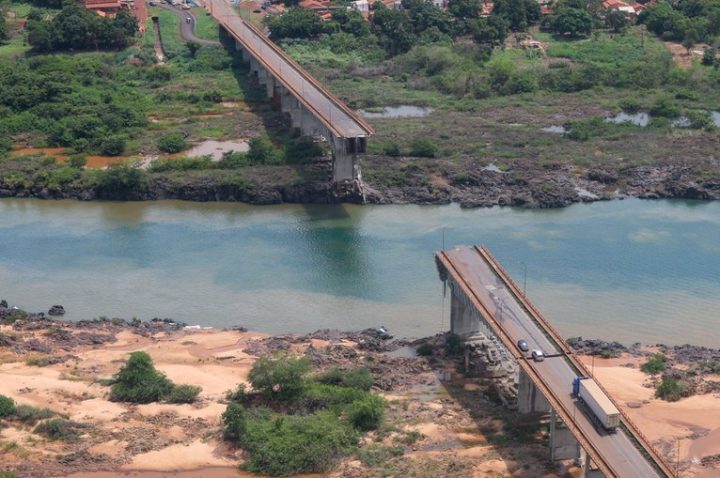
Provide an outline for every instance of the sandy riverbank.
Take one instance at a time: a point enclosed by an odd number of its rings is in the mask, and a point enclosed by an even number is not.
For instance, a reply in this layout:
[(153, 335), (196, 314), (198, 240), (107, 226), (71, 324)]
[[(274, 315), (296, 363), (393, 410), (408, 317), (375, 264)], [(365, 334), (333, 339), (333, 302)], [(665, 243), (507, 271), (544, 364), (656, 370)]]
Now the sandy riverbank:
[[(462, 358), (446, 358), (437, 338), (434, 356), (420, 357), (386, 353), (390, 342), (367, 335), (328, 332), (304, 336), (271, 337), (241, 330), (191, 330), (161, 324), (146, 328), (104, 322), (81, 326), (56, 322), (48, 326), (24, 328), (0, 326), (0, 333), (12, 339), (0, 348), (0, 393), (12, 397), (17, 403), (48, 408), (88, 427), (76, 442), (48, 441), (20, 422), (8, 420), (0, 430), (0, 463), (19, 477), (109, 478), (123, 476), (141, 478), (250, 477), (237, 468), (243, 461), (242, 451), (229, 448), (220, 436), (220, 416), (225, 408), (225, 393), (245, 381), (256, 357), (277, 350), (307, 351), (315, 367), (368, 365), (376, 377), (375, 389), (389, 401), (385, 430), (365, 440), (363, 446), (399, 450), (400, 455), (389, 455), (378, 465), (354, 457), (343, 462), (329, 477), (357, 478), (387, 475), (414, 477), (536, 477), (573, 476), (575, 470), (546, 464), (545, 427), (512, 414), (493, 400), (492, 380), (458, 374)], [(699, 465), (701, 459), (720, 453), (720, 398), (704, 394), (669, 404), (652, 398), (653, 390), (642, 386), (646, 379), (636, 366), (641, 359), (630, 356), (607, 360), (595, 359), (595, 373), (666, 456), (674, 459), (676, 437), (680, 437), (683, 476), (715, 477), (720, 469)], [(109, 402), (109, 389), (97, 381), (114, 375), (132, 350), (148, 351), (158, 368), (174, 381), (203, 387), (197, 403), (190, 405), (159, 404), (137, 405)], [(38, 367), (38, 361), (55, 358), (58, 362)]]
[(589, 366), (594, 365), (595, 376), (621, 405), (640, 429), (672, 463), (676, 465), (678, 445), (680, 452), (680, 469), (684, 477), (712, 478), (720, 476), (720, 467), (717, 463), (714, 467), (700, 465), (704, 457), (707, 460), (715, 456), (720, 456), (720, 395), (716, 394), (695, 395), (676, 402), (668, 402), (654, 398), (655, 390), (650, 378), (638, 368), (644, 359), (639, 357), (625, 356), (612, 359), (594, 359), (585, 355), (582, 360)]

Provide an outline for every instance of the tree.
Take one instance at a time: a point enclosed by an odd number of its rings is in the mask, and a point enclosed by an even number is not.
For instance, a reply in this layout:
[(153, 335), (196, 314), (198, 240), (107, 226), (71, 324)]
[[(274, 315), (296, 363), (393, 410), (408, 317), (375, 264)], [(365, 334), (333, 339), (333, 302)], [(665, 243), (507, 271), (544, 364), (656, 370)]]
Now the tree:
[(248, 375), (248, 379), (253, 388), (269, 398), (275, 398), (282, 401), (292, 401), (300, 395), (305, 387), (305, 375), (310, 371), (310, 362), (305, 358), (299, 358), (286, 355), (277, 355), (273, 357), (262, 356), (253, 366)]
[(266, 19), (266, 24), (270, 30), (274, 39), (293, 38), (299, 38), (303, 39), (314, 38), (324, 33), (329, 33), (326, 23), (316, 14), (310, 10), (298, 8), (292, 8), (288, 12), (281, 16), (271, 16)]
[(151, 357), (145, 352), (132, 352), (127, 362), (114, 378), (110, 400), (115, 401), (138, 403), (149, 403), (158, 401), (169, 394), (173, 387), (172, 382), (163, 374), (157, 371), (154, 366)]
[(116, 135), (109, 135), (102, 139), (100, 146), (100, 150), (103, 155), (112, 156), (119, 156), (123, 154), (125, 147), (125, 140), (122, 136)]
[(713, 47), (707, 47), (704, 51), (702, 60), (702, 64), (708, 66), (713, 66), (716, 61), (717, 49)]
[(479, 15), (481, 6), (479, 0), (449, 0), (448, 5), (448, 11), (454, 16), (460, 19), (464, 19), (477, 18)]
[(429, 1), (423, 0), (403, 0), (403, 6), (408, 13), (409, 19), (415, 33), (419, 35), (427, 30), (436, 29), (444, 34), (450, 32), (450, 19), (446, 12), (438, 8)]
[(0, 7), (0, 41), (2, 41), (8, 38), (8, 29), (7, 24), (5, 18), (5, 14), (4, 10)]
[(628, 25), (628, 19), (624, 12), (616, 9), (611, 10), (606, 14), (605, 21), (607, 27), (612, 29), (616, 33), (621, 33), (625, 31)]
[(413, 28), (408, 15), (404, 10), (391, 10), (386, 7), (380, 2), (375, 3), (375, 12), (372, 20), (373, 28), (378, 36), (381, 44), (386, 51), (392, 55), (403, 53), (409, 51), (413, 44), (414, 40)]
[(489, 15), (491, 16), (478, 18), (472, 25), (471, 30), (474, 40), (478, 43), (492, 47), (503, 44), (507, 36), (509, 26), (507, 20), (503, 17), (496, 15)]
[(540, 18), (540, 10), (539, 3), (535, 0), (496, 0), (494, 3), (493, 13), (500, 16), (504, 17), (508, 22), (510, 29), (514, 31), (524, 31), (532, 24), (537, 22)]
[(563, 8), (558, 11), (552, 22), (552, 28), (557, 34), (564, 35), (568, 35), (572, 37), (587, 36), (591, 33), (593, 25), (593, 19), (589, 12), (580, 9), (572, 8)]

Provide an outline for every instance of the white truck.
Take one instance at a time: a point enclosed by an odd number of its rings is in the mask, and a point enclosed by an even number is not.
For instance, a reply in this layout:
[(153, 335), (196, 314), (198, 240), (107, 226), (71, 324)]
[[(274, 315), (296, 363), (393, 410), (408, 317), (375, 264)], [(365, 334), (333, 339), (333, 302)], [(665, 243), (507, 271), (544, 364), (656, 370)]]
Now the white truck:
[(576, 377), (573, 381), (573, 395), (589, 409), (595, 422), (602, 426), (607, 432), (614, 432), (620, 424), (620, 413), (618, 410), (593, 379), (585, 377)]

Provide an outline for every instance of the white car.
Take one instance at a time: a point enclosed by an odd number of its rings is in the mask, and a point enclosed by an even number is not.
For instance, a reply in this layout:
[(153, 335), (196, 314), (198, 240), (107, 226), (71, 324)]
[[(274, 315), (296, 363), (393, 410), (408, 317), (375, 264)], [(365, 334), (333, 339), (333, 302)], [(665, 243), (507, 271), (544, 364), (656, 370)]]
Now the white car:
[(539, 362), (540, 362), (544, 361), (545, 357), (544, 352), (541, 350), (537, 349), (532, 351), (531, 355), (534, 361)]

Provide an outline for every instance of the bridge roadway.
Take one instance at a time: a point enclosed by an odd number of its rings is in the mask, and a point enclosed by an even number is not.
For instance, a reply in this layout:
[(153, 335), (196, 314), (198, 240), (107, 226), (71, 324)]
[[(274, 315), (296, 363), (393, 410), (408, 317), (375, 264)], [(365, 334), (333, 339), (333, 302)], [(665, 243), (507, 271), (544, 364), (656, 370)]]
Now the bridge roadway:
[(224, 0), (199, 0), (222, 27), (226, 30), (262, 65), (264, 69), (282, 84), (338, 138), (361, 138), (374, 134), (372, 127), (334, 95), (325, 88), (254, 25), (240, 17), (233, 7)]
[[(614, 435), (598, 431), (571, 394), (572, 380), (579, 374), (566, 358), (566, 352), (548, 337), (553, 334), (543, 329), (520, 302), (514, 293), (496, 270), (496, 266), (483, 256), (483, 250), (478, 248), (461, 247), (453, 250), (439, 252), (437, 258), (450, 274), (463, 285), (482, 306), (490, 326), (505, 336), (506, 346), (510, 345), (509, 351), (521, 364), (533, 381), (540, 380), (550, 390), (553, 397), (547, 397), (554, 408), (558, 405), (564, 410), (556, 410), (574, 423), (565, 423), (581, 444), (588, 443), (591, 449), (587, 451), (606, 476), (621, 478), (645, 478), (661, 476), (636, 447), (630, 437), (620, 428)], [(519, 339), (527, 340), (530, 350), (540, 349), (549, 355), (558, 355), (537, 363), (515, 345)]]

